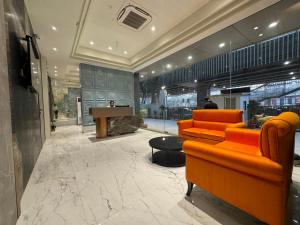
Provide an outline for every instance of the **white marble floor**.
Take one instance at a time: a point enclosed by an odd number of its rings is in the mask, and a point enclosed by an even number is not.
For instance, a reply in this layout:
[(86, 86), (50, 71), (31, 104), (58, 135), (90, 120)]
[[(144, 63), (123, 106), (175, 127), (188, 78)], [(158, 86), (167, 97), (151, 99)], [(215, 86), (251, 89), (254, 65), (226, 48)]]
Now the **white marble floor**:
[[(45, 144), (33, 172), (23, 197), (21, 207), (22, 213), (16, 225), (136, 225), (193, 225), (223, 224), (228, 225), (244, 225), (263, 224), (259, 221), (196, 187), (189, 199), (185, 199), (186, 184), (184, 176), (184, 167), (171, 169), (157, 166), (150, 162), (150, 149), (148, 145), (148, 139), (162, 135), (151, 131), (141, 130), (134, 134), (119, 137), (100, 141), (95, 140), (94, 133), (81, 133), (81, 128), (76, 126), (58, 127), (56, 132)], [(300, 172), (299, 167), (295, 169), (288, 220), (287, 224), (297, 224), (297, 220), (300, 221), (299, 208), (300, 204)]]

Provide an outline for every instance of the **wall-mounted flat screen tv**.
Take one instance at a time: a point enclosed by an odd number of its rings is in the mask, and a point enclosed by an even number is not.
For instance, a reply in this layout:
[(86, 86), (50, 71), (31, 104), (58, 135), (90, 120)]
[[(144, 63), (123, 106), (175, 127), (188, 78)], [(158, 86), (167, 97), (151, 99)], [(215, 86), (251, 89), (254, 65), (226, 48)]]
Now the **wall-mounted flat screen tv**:
[(20, 77), (20, 84), (26, 88), (30, 88), (32, 91), (36, 91), (38, 86), (39, 86), (41, 74), (39, 53), (36, 47), (36, 45), (32, 37), (28, 35), (23, 39), (22, 60), (22, 65)]

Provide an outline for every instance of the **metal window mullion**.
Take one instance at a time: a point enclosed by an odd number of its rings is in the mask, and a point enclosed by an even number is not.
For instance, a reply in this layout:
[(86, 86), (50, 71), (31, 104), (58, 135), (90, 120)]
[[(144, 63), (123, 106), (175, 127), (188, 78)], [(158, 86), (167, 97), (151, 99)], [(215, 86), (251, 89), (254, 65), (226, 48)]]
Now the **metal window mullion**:
[(287, 38), (287, 44), (286, 42), (287, 48), (286, 47), (287, 51), (287, 55), (286, 53), (287, 56), (286, 59), (289, 59), (289, 41), (290, 43), (289, 38), (290, 35), (287, 35), (286, 40)]
[(295, 42), (294, 38), (295, 34), (294, 32), (292, 35), (292, 45), (291, 50), (292, 48), (291, 55), (292, 53), (291, 57), (294, 58), (294, 40)]

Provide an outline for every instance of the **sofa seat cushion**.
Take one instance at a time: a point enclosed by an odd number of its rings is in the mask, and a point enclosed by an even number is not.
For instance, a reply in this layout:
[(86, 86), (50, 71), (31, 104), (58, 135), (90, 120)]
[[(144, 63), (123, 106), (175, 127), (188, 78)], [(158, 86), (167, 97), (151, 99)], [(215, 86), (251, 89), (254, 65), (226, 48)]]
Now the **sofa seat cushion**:
[(244, 144), (236, 142), (228, 141), (223, 141), (225, 142), (218, 143), (216, 146), (225, 150), (236, 152), (243, 153), (256, 156), (260, 156), (262, 155), (260, 150), (259, 147), (258, 147), (251, 145)]
[(219, 141), (224, 141), (225, 137), (225, 132), (223, 131), (215, 130), (211, 130), (199, 128), (190, 128), (182, 130), (181, 134), (184, 135), (199, 138), (209, 139)]

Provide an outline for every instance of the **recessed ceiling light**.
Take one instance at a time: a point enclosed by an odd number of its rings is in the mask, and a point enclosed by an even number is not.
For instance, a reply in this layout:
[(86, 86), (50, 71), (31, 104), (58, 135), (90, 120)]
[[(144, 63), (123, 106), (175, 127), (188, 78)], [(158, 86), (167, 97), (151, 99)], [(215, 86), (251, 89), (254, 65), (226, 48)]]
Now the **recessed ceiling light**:
[(186, 90), (184, 89), (183, 87), (182, 91)]
[(111, 45), (110, 47), (109, 45), (108, 50), (110, 50), (111, 52), (112, 48)]
[(56, 78), (58, 75), (59, 74), (55, 74)]
[(216, 85), (214, 82), (213, 86), (215, 87)]
[(125, 54), (128, 54), (128, 52), (126, 51), (122, 52)]
[(261, 32), (258, 36), (260, 37), (264, 35), (262, 34)]
[(31, 64), (34, 65), (33, 61)]
[(152, 30), (154, 32), (156, 29), (155, 25), (154, 27), (153, 25), (151, 28), (151, 32)]
[(51, 26), (52, 30), (57, 31), (57, 28), (55, 26)]
[(163, 91), (166, 87), (167, 86), (162, 86), (161, 88)]
[(152, 74), (156, 74), (155, 73), (154, 69), (153, 71), (151, 71)]
[(78, 68), (75, 70), (79, 71), (79, 68)]
[(34, 75), (35, 74), (39, 73), (37, 71), (33, 71)]
[(90, 45), (94, 45), (94, 42), (92, 41), (89, 42)]
[(256, 30), (260, 27), (256, 26), (252, 29)]
[(165, 66), (169, 69), (173, 66), (170, 64), (168, 64)]
[(286, 61), (285, 60), (284, 65), (286, 65), (290, 64), (290, 61)]
[(278, 23), (277, 21), (270, 23), (268, 27), (271, 28), (275, 27), (279, 24)]
[(290, 78), (293, 80), (296, 79), (295, 75), (294, 77)]
[(57, 48), (55, 47), (51, 50), (56, 51), (57, 51)]
[(195, 83), (199, 82), (195, 79), (194, 82)]
[(57, 69), (57, 66), (54, 66), (54, 69)]
[(188, 60), (191, 60), (193, 58), (190, 54), (188, 57)]
[(145, 75), (140, 75), (141, 78), (145, 77), (143, 76)]
[(292, 75), (295, 73), (293, 72), (288, 73), (291, 75)]
[(223, 48), (225, 45), (224, 41), (223, 43), (221, 43), (219, 44), (219, 48)]
[(223, 86), (223, 89), (227, 88), (225, 87), (227, 86)]
[(55, 70), (54, 73), (57, 73), (57, 70)]

